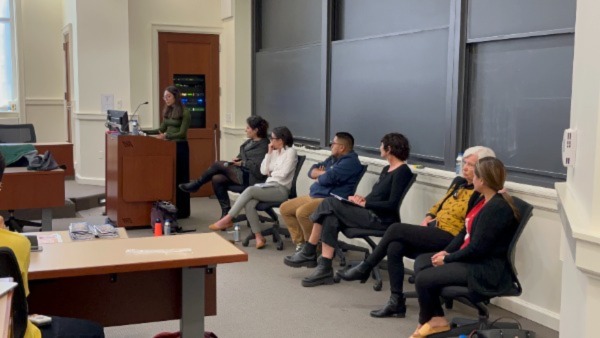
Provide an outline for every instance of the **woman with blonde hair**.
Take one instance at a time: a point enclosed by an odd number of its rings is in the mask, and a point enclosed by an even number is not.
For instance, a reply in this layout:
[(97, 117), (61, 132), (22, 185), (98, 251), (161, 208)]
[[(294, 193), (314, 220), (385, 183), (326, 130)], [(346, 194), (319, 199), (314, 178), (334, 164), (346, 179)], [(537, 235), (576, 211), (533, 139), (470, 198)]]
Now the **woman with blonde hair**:
[(520, 217), (512, 199), (504, 190), (506, 171), (502, 162), (495, 158), (486, 157), (478, 161), (475, 167), (473, 183), (475, 190), (482, 195), (467, 213), (465, 227), (444, 250), (433, 254), (425, 254), (418, 257), (415, 262), (415, 283), (420, 309), (418, 326), (411, 338), (425, 337), (433, 334), (450, 330), (449, 321), (445, 318), (440, 299), (441, 291), (446, 286), (466, 286), (474, 292), (492, 297), (511, 288), (513, 281), (510, 264), (507, 258), (508, 249), (516, 231)]

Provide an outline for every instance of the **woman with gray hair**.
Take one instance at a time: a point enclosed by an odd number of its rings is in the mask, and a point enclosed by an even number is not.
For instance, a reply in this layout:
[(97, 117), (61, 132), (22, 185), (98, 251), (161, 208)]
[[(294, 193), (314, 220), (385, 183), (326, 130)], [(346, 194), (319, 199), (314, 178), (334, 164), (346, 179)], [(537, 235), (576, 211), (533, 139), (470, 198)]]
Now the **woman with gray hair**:
[(380, 242), (367, 259), (358, 265), (347, 270), (336, 272), (340, 278), (347, 281), (360, 280), (363, 284), (369, 277), (372, 269), (387, 255), (391, 289), (391, 296), (386, 305), (378, 310), (371, 311), (371, 316), (376, 318), (391, 317), (404, 317), (406, 312), (405, 299), (403, 292), (404, 270), (403, 257), (414, 258), (423, 253), (440, 251), (448, 245), (452, 240), (464, 227), (467, 208), (479, 197), (479, 193), (473, 191), (474, 168), (478, 160), (485, 157), (495, 157), (495, 153), (489, 148), (481, 146), (476, 146), (467, 149), (464, 153), (463, 160), (462, 176), (456, 177), (452, 182), (444, 197), (429, 210), (420, 225), (397, 223), (392, 224), (386, 231)]

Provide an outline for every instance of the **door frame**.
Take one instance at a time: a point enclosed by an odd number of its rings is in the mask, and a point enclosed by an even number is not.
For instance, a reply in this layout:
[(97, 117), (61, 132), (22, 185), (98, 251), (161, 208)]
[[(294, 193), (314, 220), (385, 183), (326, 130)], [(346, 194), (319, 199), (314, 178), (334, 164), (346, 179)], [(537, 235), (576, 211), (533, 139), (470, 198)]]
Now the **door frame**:
[[(72, 24), (69, 23), (62, 29), (63, 43), (67, 43), (70, 48), (66, 51), (62, 51), (65, 56), (65, 67), (68, 64), (69, 69), (64, 69), (65, 75), (63, 78), (65, 79), (65, 87), (64, 108), (65, 118), (67, 125), (67, 142), (75, 143), (74, 140), (74, 115), (75, 108), (73, 104), (75, 102), (74, 98), (74, 85), (73, 50), (73, 35)], [(70, 97), (65, 97), (68, 91)], [(68, 109), (68, 105), (70, 105), (70, 110)]]
[[(160, 104), (162, 97), (156, 94), (161, 90), (159, 82), (159, 50), (158, 41), (159, 33), (167, 32), (172, 33), (208, 34), (218, 35), (219, 39), (219, 46), (221, 46), (223, 28), (215, 27), (187, 26), (156, 24), (151, 24), (152, 40), (152, 92), (151, 96), (152, 107), (152, 111), (157, 111)], [(153, 115), (153, 128), (158, 128), (161, 122)], [(219, 63), (219, 74), (221, 74), (222, 61)], [(221, 76), (219, 76), (219, 87), (221, 87)], [(221, 95), (219, 95), (219, 100), (222, 107)], [(218, 58), (221, 59), (221, 53)], [(220, 115), (218, 119), (222, 119)]]

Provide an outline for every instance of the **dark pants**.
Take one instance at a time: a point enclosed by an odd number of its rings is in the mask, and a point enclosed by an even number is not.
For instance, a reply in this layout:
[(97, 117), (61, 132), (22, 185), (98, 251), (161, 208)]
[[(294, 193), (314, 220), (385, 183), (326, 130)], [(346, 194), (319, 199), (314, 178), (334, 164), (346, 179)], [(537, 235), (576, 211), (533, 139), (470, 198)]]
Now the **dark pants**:
[(229, 196), (227, 192), (230, 185), (242, 185), (247, 186), (248, 182), (240, 182), (236, 171), (232, 165), (225, 167), (223, 161), (217, 161), (212, 164), (199, 178), (198, 180), (202, 185), (212, 181), (212, 187), (222, 209), (223, 213), (226, 213), (231, 207)]
[(448, 263), (438, 267), (432, 267), (431, 258), (435, 253), (429, 253), (418, 256), (415, 262), (415, 270), (416, 276), (415, 283), (415, 287), (418, 294), (418, 299), (420, 307), (419, 318), (419, 323), (423, 324), (429, 321), (432, 317), (445, 316), (440, 299), (441, 291), (445, 286), (467, 286), (468, 264), (459, 262)]
[(334, 248), (337, 247), (337, 242), (338, 234), (344, 227), (349, 228), (376, 229), (386, 230), (387, 225), (382, 224), (378, 217), (367, 209), (349, 204), (344, 203), (337, 199), (332, 197), (328, 197), (321, 202), (314, 213), (310, 216), (312, 221), (323, 226), (321, 237), (322, 242)]
[(63, 338), (70, 337), (93, 338), (103, 338), (105, 337), (102, 325), (87, 320), (52, 316), (52, 322), (48, 325), (40, 327), (40, 330), (42, 334), (42, 338)]
[(381, 240), (373, 251), (365, 261), (374, 268), (387, 254), (388, 260), (388, 270), (390, 278), (391, 292), (397, 294), (403, 294), (404, 270), (403, 257), (416, 258), (419, 254), (442, 250), (450, 243), (453, 238), (451, 234), (436, 227), (415, 225), (400, 223), (395, 223), (389, 226)]
[[(176, 141), (176, 178), (175, 187), (182, 183), (187, 183), (189, 180), (189, 147), (188, 142), (184, 140)], [(184, 192), (179, 189), (175, 188), (176, 196), (177, 218), (180, 219), (188, 218), (190, 215), (190, 195)]]

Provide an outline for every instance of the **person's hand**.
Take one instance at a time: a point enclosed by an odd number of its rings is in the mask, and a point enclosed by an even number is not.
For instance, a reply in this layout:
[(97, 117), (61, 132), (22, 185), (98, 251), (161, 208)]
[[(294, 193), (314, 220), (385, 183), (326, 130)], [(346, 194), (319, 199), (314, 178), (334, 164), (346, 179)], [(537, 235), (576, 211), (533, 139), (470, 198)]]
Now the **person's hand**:
[(272, 141), (271, 141), (268, 146), (268, 154), (271, 154), (274, 149), (273, 150), (273, 145)]
[(240, 159), (234, 159), (233, 164), (234, 166), (241, 167), (242, 165), (242, 160)]
[(352, 195), (354, 196), (349, 196), (348, 199), (349, 200), (354, 203), (363, 207), (365, 206), (366, 202), (365, 198), (361, 196), (357, 195)]
[(166, 138), (166, 134), (162, 133), (159, 133), (159, 134), (155, 136), (158, 139), (165, 140)]
[(434, 267), (442, 266), (444, 263), (444, 258), (449, 254), (445, 251), (440, 251), (432, 256), (431, 260)]
[(0, 214), (0, 229), (6, 229), (6, 225), (5, 224), (4, 219)]
[(236, 162), (241, 161), (241, 159), (237, 157), (236, 157), (232, 159), (232, 162)]
[(423, 221), (422, 221), (420, 225), (423, 226), (427, 226), (434, 218), (430, 216), (426, 216)]
[(311, 173), (311, 177), (314, 179), (318, 178), (318, 177), (326, 172), (325, 167), (323, 166), (319, 166), (321, 167), (316, 167), (312, 169)]

